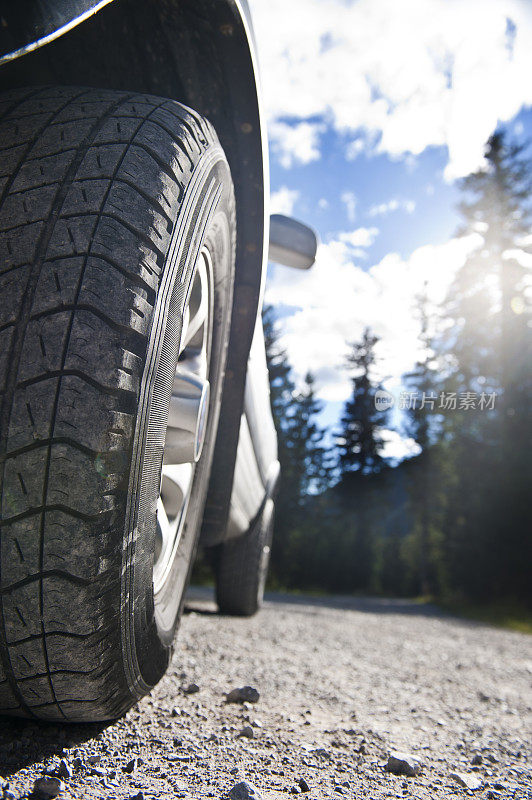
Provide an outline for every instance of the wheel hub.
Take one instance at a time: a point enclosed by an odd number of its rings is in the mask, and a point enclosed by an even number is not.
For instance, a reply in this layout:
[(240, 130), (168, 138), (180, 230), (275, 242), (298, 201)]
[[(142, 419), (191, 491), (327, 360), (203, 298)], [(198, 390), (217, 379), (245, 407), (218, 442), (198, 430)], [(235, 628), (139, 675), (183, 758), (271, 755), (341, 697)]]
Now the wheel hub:
[(209, 381), (198, 376), (191, 372), (184, 369), (178, 368), (174, 380), (165, 445), (165, 463), (172, 464), (194, 463), (199, 460), (203, 446), (207, 420), (210, 390)]

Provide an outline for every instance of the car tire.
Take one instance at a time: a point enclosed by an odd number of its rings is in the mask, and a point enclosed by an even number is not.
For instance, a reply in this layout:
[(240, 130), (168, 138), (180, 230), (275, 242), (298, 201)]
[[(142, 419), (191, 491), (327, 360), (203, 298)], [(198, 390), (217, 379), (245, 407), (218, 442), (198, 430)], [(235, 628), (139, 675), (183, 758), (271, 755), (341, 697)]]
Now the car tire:
[(269, 563), (274, 520), (274, 501), (268, 497), (261, 511), (249, 530), (244, 536), (232, 539), (220, 545), (217, 555), (215, 571), (216, 577), (216, 599), (220, 611), (227, 614), (248, 617), (254, 615), (262, 605), (263, 598)]
[[(1, 467), (0, 614), (0, 712), (58, 721), (94, 721), (116, 718), (152, 688), (167, 669), (201, 523), (218, 421), (230, 325), (235, 245), (235, 205), (229, 166), (211, 124), (195, 112), (171, 100), (131, 93), (78, 88), (51, 87), (15, 91), (0, 98), (1, 193), (0, 198), (0, 425)], [(172, 503), (183, 500), (170, 524), (164, 498), (166, 474), (177, 465), (183, 486), (172, 485)]]

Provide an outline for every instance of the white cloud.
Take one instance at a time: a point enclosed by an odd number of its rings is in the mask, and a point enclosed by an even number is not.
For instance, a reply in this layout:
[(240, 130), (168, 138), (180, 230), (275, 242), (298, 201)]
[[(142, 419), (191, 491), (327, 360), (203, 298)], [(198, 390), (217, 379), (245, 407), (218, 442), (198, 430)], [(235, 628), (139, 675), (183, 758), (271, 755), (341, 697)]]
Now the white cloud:
[(339, 234), (339, 240), (355, 248), (362, 248), (371, 246), (379, 232), (378, 228), (374, 227), (370, 228), (361, 227), (349, 232), (343, 232)]
[(284, 214), (289, 216), (293, 214), (294, 206), (300, 195), (300, 191), (290, 189), (286, 186), (282, 186), (280, 189), (272, 193), (270, 197), (270, 213), (275, 213)]
[(352, 222), (355, 220), (356, 216), (357, 199), (355, 194), (351, 191), (344, 191), (341, 196), (341, 201), (345, 204), (347, 216), (349, 221)]
[(298, 159), (297, 151), (308, 161), (317, 157), (318, 139), (315, 127), (297, 132), (308, 143), (300, 150), (290, 142), (287, 128), (275, 129), (276, 121), (288, 117), (305, 121), (320, 116), (339, 132), (353, 137), (346, 154), (355, 158), (363, 145), (396, 156), (420, 153), (429, 146), (447, 146), (450, 155), (445, 175), (450, 179), (474, 170), (482, 161), (483, 145), (498, 122), (511, 119), (524, 104), (532, 104), (532, 4), (526, 0), (380, 0), (289, 0), (251, 0), (268, 119), (274, 122), (273, 142), (280, 141), (281, 156), (288, 164)]
[(379, 216), (383, 216), (400, 209), (405, 211), (409, 214), (411, 214), (415, 211), (416, 205), (415, 201), (411, 200), (400, 200), (394, 197), (393, 199), (379, 204), (372, 205), (368, 211), (368, 216), (372, 217)]
[(419, 324), (413, 311), (415, 298), (425, 286), (429, 302), (436, 305), (443, 300), (456, 269), (463, 263), (468, 252), (479, 243), (477, 235), (452, 239), (445, 244), (424, 246), (415, 250), (407, 260), (391, 252), (368, 270), (362, 269), (355, 259), (350, 245), (340, 237), (319, 247), (316, 263), (310, 272), (303, 273), (293, 270), (277, 270), (267, 284), (266, 299), (269, 303), (291, 306), (297, 309), (293, 315), (284, 317), (281, 322), (282, 340), (298, 378), (302, 378), (309, 369), (316, 374), (320, 398), (330, 401), (347, 399), (350, 386), (344, 363), (348, 343), (359, 339), (365, 326), (370, 326), (381, 339), (378, 345), (380, 377), (388, 379), (386, 384), (399, 384), (401, 375), (411, 369), (420, 354), (418, 338)]
[(325, 130), (325, 126), (321, 123), (300, 122), (295, 124), (289, 124), (285, 122), (273, 120), (268, 127), (268, 132), (273, 152), (277, 154), (278, 160), (284, 168), (288, 169), (297, 163), (306, 164), (316, 160), (320, 157), (319, 140), (320, 134)]

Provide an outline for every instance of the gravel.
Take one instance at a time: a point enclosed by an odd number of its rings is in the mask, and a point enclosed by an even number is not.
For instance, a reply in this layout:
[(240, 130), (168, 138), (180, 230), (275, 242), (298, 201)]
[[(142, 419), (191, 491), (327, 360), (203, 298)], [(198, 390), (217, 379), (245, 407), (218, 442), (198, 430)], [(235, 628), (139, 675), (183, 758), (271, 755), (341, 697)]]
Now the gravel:
[[(300, 791), (308, 800), (410, 798), (417, 800), (449, 800), (467, 797), (500, 800), (532, 798), (529, 745), (532, 722), (532, 637), (444, 616), (436, 609), (399, 601), (271, 596), (261, 613), (251, 620), (219, 616), (205, 592), (195, 592), (189, 601), (171, 670), (153, 692), (118, 722), (90, 725), (53, 725), (31, 721), (0, 720), (0, 792), (27, 798), (37, 780), (64, 782), (59, 797), (162, 800), (223, 799), (244, 782), (265, 800), (280, 800)], [(390, 754), (399, 753), (424, 764), (417, 776), (396, 775), (386, 768)], [(252, 687), (261, 697), (255, 702), (226, 703), (226, 695), (235, 687)], [(467, 776), (479, 789), (463, 786), (453, 775)], [(183, 686), (201, 685), (201, 692), (183, 693)], [(249, 725), (254, 738), (239, 735)]]

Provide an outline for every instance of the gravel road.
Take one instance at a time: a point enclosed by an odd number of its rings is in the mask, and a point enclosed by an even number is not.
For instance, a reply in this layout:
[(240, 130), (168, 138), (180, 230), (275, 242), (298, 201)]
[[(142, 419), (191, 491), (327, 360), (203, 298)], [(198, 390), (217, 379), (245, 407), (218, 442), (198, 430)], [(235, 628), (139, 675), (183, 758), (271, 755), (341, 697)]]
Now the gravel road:
[[(9, 782), (3, 796), (26, 797), (39, 776), (56, 771), (63, 774), (62, 798), (223, 798), (234, 785), (247, 779), (266, 800), (300, 793), (309, 800), (325, 798), (532, 798), (530, 736), (532, 729), (532, 637), (446, 617), (434, 609), (399, 601), (334, 598), (318, 599), (272, 595), (259, 615), (250, 621), (219, 616), (204, 589), (191, 592), (172, 668), (157, 688), (123, 719), (106, 725), (55, 726), (0, 720), (0, 775)], [(407, 752), (411, 765), (421, 762), (421, 772), (415, 777), (391, 774), (385, 766), (392, 750)], [(260, 692), (258, 703), (225, 703), (225, 693), (248, 684)], [(460, 784), (479, 785), (473, 791)]]

